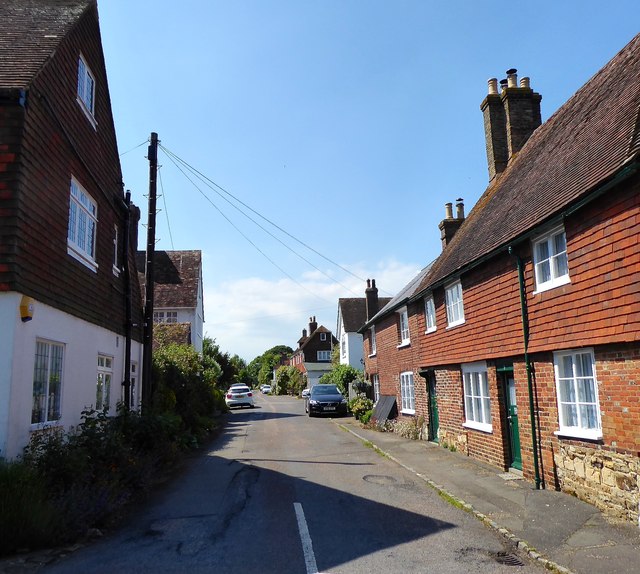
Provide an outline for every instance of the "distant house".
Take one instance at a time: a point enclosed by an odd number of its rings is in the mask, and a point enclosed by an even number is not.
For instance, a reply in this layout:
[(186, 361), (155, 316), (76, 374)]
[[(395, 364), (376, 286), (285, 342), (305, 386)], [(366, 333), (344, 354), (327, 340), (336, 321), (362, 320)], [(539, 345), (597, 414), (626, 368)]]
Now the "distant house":
[[(157, 326), (154, 330), (154, 345), (158, 341), (191, 344), (198, 352), (202, 352), (204, 316), (203, 304), (202, 261), (200, 250), (189, 250), (187, 251), (155, 251), (154, 267), (155, 275), (154, 300), (154, 322)], [(136, 258), (141, 291), (145, 292), (145, 273), (146, 255), (144, 251), (139, 251)]]
[[(541, 124), (540, 95), (531, 89), (528, 77), (518, 80), (514, 69), (499, 86), (494, 78), (482, 103), (490, 184), (466, 219), (461, 200), (454, 218), (451, 203), (440, 226), (443, 251), (415, 288), (409, 288), (406, 305), (375, 317), (364, 328), (368, 353), (376, 341), (375, 361), (365, 359), (367, 375), (379, 374), (381, 390), (398, 396), (400, 416), (413, 421), (425, 417), (431, 439), (502, 469), (521, 474), (539, 487), (563, 489), (597, 506), (612, 515), (637, 522), (640, 499), (640, 407), (640, 240), (640, 35), (636, 37), (545, 123)], [(391, 312), (401, 316), (397, 333), (386, 323), (393, 322)]]
[[(372, 284), (368, 280), (367, 297), (363, 298), (339, 298), (338, 303), (338, 310), (336, 334), (340, 350), (340, 364), (348, 365), (363, 372), (364, 365), (363, 344), (363, 337), (359, 330), (367, 321), (368, 312), (377, 313), (378, 307), (371, 309), (371, 302), (375, 300), (376, 305), (384, 306), (390, 301), (389, 297), (377, 298), (377, 290), (374, 279)], [(370, 296), (375, 290), (375, 299)], [(356, 393), (351, 388), (350, 395)]]
[(307, 387), (311, 387), (318, 383), (321, 376), (329, 372), (332, 366), (331, 361), (331, 355), (333, 347), (338, 342), (331, 332), (323, 326), (318, 326), (315, 317), (310, 317), (308, 329), (303, 329), (301, 338), (297, 342), (298, 346), (294, 351), (288, 363), (297, 368), (303, 375)]
[(33, 432), (48, 426), (68, 427), (79, 423), (84, 408), (109, 409), (112, 413), (128, 388), (132, 405), (138, 405), (141, 352), (141, 298), (135, 274), (134, 249), (139, 211), (125, 198), (95, 0), (2, 0), (0, 8), (0, 236), (0, 458), (12, 458), (20, 454)]

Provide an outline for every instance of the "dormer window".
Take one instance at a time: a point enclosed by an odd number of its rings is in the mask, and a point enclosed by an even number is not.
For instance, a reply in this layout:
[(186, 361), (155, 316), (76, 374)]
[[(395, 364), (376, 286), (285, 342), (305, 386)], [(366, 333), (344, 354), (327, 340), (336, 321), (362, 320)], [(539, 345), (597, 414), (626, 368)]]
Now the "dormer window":
[(85, 114), (94, 127), (96, 127), (95, 112), (95, 78), (82, 55), (78, 61), (78, 75), (77, 100)]

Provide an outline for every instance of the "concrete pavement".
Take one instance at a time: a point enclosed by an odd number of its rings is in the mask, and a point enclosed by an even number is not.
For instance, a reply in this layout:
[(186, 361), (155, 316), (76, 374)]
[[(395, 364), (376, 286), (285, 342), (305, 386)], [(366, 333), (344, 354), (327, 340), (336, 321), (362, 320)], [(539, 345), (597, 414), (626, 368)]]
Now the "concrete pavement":
[(353, 418), (343, 418), (332, 421), (360, 439), (369, 443), (381, 453), (413, 473), (453, 503), (474, 514), (488, 526), (514, 542), (524, 551), (547, 567), (562, 573), (589, 574), (600, 572), (611, 574), (624, 574), (640, 572), (640, 528), (632, 524), (615, 524), (607, 521), (598, 509), (567, 494), (551, 490), (535, 490), (534, 485), (515, 474), (505, 473), (457, 452), (452, 452), (433, 443), (402, 438), (398, 434), (365, 429)]

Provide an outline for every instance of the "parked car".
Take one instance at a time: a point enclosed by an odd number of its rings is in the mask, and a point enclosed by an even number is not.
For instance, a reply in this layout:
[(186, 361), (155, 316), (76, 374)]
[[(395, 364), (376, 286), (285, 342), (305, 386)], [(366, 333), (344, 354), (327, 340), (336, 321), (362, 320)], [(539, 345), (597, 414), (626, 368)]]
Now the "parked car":
[(310, 392), (310, 390), (309, 388), (305, 388), (304, 390), (303, 388), (301, 395), (303, 399), (305, 399), (309, 396)]
[(253, 392), (248, 386), (244, 385), (235, 384), (228, 389), (225, 395), (225, 402), (228, 407), (232, 407), (237, 406), (241, 407), (245, 405), (254, 408), (254, 403)]
[(316, 414), (338, 414), (343, 415), (347, 413), (347, 401), (335, 385), (329, 384), (317, 384), (312, 387), (309, 394), (305, 399), (305, 410), (311, 418)]
[(262, 393), (267, 394), (271, 393), (272, 387), (271, 389), (271, 385), (264, 384), (262, 385), (261, 385), (260, 389)]

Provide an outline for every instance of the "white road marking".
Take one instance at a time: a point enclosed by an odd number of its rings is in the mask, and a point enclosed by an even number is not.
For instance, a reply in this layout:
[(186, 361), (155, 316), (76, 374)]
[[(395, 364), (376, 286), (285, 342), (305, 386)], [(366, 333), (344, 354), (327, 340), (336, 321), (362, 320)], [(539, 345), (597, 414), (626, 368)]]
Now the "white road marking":
[(301, 539), (302, 547), (305, 559), (307, 574), (318, 574), (318, 570), (313, 550), (312, 543), (302, 506), (299, 502), (294, 502), (294, 507), (297, 519), (300, 537)]

